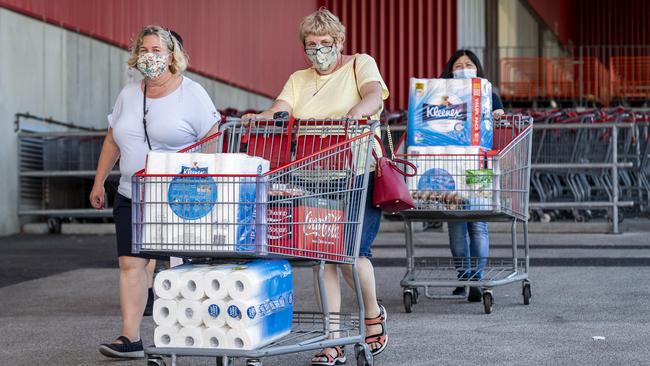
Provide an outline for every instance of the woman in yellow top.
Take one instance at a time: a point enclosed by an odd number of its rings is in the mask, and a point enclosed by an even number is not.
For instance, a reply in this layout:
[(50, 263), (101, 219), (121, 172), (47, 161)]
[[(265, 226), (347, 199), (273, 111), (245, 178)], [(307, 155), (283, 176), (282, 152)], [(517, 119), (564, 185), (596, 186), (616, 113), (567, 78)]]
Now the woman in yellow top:
[[(326, 9), (322, 8), (303, 19), (300, 26), (300, 40), (303, 44), (305, 53), (313, 66), (292, 74), (280, 94), (269, 109), (259, 114), (248, 114), (241, 117), (245, 122), (257, 119), (272, 119), (275, 112), (284, 111), (299, 119), (313, 118), (317, 119), (340, 118), (360, 119), (366, 117), (377, 120), (383, 108), (383, 101), (388, 97), (389, 93), (373, 58), (367, 54), (346, 55), (342, 54), (345, 37), (345, 28), (336, 16)], [(375, 356), (386, 348), (387, 340), (385, 321), (387, 311), (377, 303), (376, 296), (374, 269), (369, 259), (371, 255), (371, 246), (378, 232), (381, 219), (381, 211), (372, 205), (374, 174), (370, 173), (367, 199), (362, 227), (362, 241), (360, 245), (360, 256), (357, 262), (366, 317), (366, 341)], [(333, 312), (340, 312), (341, 294), (337, 265), (327, 264), (325, 272), (325, 283), (329, 309)], [(336, 365), (345, 363), (346, 358), (342, 347), (325, 348), (312, 359), (312, 365)], [(341, 270), (347, 283), (353, 288), (351, 265), (340, 265)]]

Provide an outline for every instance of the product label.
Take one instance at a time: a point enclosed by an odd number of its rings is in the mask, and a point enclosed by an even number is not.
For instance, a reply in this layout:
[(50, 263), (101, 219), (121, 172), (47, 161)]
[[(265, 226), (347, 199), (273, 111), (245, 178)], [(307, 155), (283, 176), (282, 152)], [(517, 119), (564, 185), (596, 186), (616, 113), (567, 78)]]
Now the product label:
[[(209, 177), (174, 177), (169, 185), (168, 194), (168, 200), (170, 208), (174, 214), (186, 220), (196, 220), (206, 216), (212, 211), (217, 199), (217, 187), (213, 178)], [(199, 167), (195, 161), (191, 167), (183, 166), (179, 174), (187, 175), (196, 174), (208, 174), (208, 167)]]
[(211, 304), (208, 308), (208, 313), (212, 318), (216, 318), (219, 316), (220, 312), (220, 311), (219, 307), (215, 304)]
[(278, 296), (270, 298), (259, 304), (255, 306), (252, 306), (247, 309), (247, 316), (251, 319), (259, 318), (264, 317), (277, 312), (282, 311), (293, 306), (293, 291), (288, 291), (283, 293)]

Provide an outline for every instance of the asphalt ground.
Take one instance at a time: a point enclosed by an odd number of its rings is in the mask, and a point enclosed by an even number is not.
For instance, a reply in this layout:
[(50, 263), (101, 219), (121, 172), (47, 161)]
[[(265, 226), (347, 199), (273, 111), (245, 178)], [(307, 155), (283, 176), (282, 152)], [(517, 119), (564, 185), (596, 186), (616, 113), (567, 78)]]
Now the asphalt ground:
[[(645, 365), (650, 358), (650, 241), (648, 231), (635, 231), (619, 235), (597, 234), (530, 234), (532, 299), (530, 305), (523, 306), (520, 283), (494, 288), (494, 313), (486, 315), (481, 304), (458, 300), (432, 300), (422, 297), (410, 314), (405, 313), (400, 282), (405, 272), (404, 237), (402, 233), (381, 233), (374, 246), (378, 296), (388, 311), (389, 348), (375, 360), (377, 365)], [(118, 362), (104, 358), (97, 350), (98, 343), (110, 341), (118, 335), (120, 323), (114, 236), (34, 235), (19, 235), (0, 239), (0, 365), (147, 365), (145, 360)], [(449, 256), (445, 232), (428, 231), (415, 234), (416, 254), (417, 258)], [(310, 268), (296, 267), (295, 272), (296, 306), (301, 309), (314, 310)], [(308, 365), (313, 351), (296, 354), (263, 359), (265, 365)], [(491, 257), (511, 257), (510, 234), (491, 234)], [(179, 365), (215, 365), (215, 359), (192, 357), (179, 358)], [(141, 333), (146, 344), (153, 343), (153, 320), (145, 317)], [(344, 311), (354, 311), (354, 294), (347, 288), (344, 293)], [(438, 294), (448, 294), (452, 289), (437, 289)], [(347, 364), (355, 364), (350, 356)]]

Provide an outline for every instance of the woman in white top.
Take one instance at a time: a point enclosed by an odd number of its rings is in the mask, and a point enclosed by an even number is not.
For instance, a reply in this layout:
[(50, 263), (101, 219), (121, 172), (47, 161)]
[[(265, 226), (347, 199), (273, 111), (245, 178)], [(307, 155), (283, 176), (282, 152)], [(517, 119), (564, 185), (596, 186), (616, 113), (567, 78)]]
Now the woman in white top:
[(159, 26), (145, 26), (134, 40), (128, 65), (136, 68), (144, 75), (144, 80), (130, 83), (122, 89), (108, 118), (109, 127), (100, 156), (93, 189), (90, 195), (90, 202), (95, 209), (103, 208), (105, 195), (104, 182), (111, 169), (119, 159), (121, 177), (113, 208), (116, 230), (120, 279), (120, 304), (123, 321), (121, 336), (111, 343), (101, 345), (99, 351), (107, 357), (118, 358), (145, 357), (139, 331), (147, 296), (147, 283), (146, 266), (155, 256), (144, 254), (132, 254), (131, 249), (131, 179), (134, 173), (144, 168), (146, 156), (149, 150), (164, 151), (178, 151), (216, 132), (220, 116), (206, 91), (197, 83), (182, 75), (187, 66), (187, 56), (182, 46), (182, 39), (175, 33)]

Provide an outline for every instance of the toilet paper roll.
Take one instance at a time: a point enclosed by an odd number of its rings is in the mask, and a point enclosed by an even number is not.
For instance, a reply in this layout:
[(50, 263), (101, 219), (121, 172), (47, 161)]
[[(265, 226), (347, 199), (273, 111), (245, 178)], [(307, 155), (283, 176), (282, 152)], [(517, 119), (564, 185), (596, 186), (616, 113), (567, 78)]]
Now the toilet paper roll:
[(237, 267), (237, 265), (233, 264), (231, 265), (221, 265), (213, 268), (204, 274), (201, 285), (205, 293), (209, 298), (216, 299), (223, 299), (228, 297), (228, 277), (232, 271), (232, 269)]
[(179, 325), (173, 325), (171, 326), (159, 326), (155, 328), (154, 335), (154, 345), (157, 347), (168, 347), (172, 346), (172, 342), (173, 338), (177, 335), (181, 328)]
[(208, 327), (213, 327), (215, 328), (222, 327), (226, 324), (227, 312), (227, 299), (213, 299), (209, 298), (204, 300), (201, 306), (201, 318), (204, 324)]
[(267, 345), (289, 333), (289, 332), (280, 333), (267, 337), (262, 336), (262, 330), (258, 327), (254, 327), (247, 329), (232, 329), (227, 332), (227, 340), (231, 349), (253, 350)]
[(228, 340), (227, 332), (232, 328), (225, 326), (223, 327), (209, 327), (204, 330), (202, 335), (204, 348), (214, 348), (225, 349), (232, 348)]
[(185, 299), (194, 300), (199, 300), (205, 298), (205, 293), (203, 285), (203, 280), (204, 276), (212, 267), (196, 267), (189, 271), (182, 273), (180, 277), (180, 292), (181, 296)]
[(257, 260), (246, 263), (235, 269), (228, 277), (228, 292), (231, 298), (236, 299), (243, 299), (266, 298), (277, 295), (293, 287), (291, 267), (287, 261), (283, 260)]
[(199, 348), (203, 347), (203, 333), (206, 328), (201, 326), (202, 327), (185, 327), (181, 328), (179, 332), (172, 339), (172, 347), (184, 347)]
[(184, 326), (199, 326), (202, 322), (201, 312), (202, 308), (202, 301), (198, 300), (182, 299), (178, 304), (178, 314), (177, 319), (180, 324)]
[(175, 300), (161, 299), (157, 299), (154, 301), (153, 314), (153, 319), (156, 324), (162, 326), (172, 326), (177, 322), (178, 318), (178, 311), (179, 313), (178, 302)]
[(227, 303), (227, 311), (226, 322), (232, 329), (244, 329), (262, 323), (269, 328), (268, 330), (274, 332), (291, 324), (293, 312), (293, 296), (292, 292), (287, 292), (279, 296), (268, 299), (260, 299), (232, 300)]
[(192, 268), (191, 266), (181, 266), (171, 269), (162, 271), (155, 276), (153, 289), (156, 295), (161, 298), (170, 300), (178, 297), (180, 293), (181, 281), (181, 275)]

